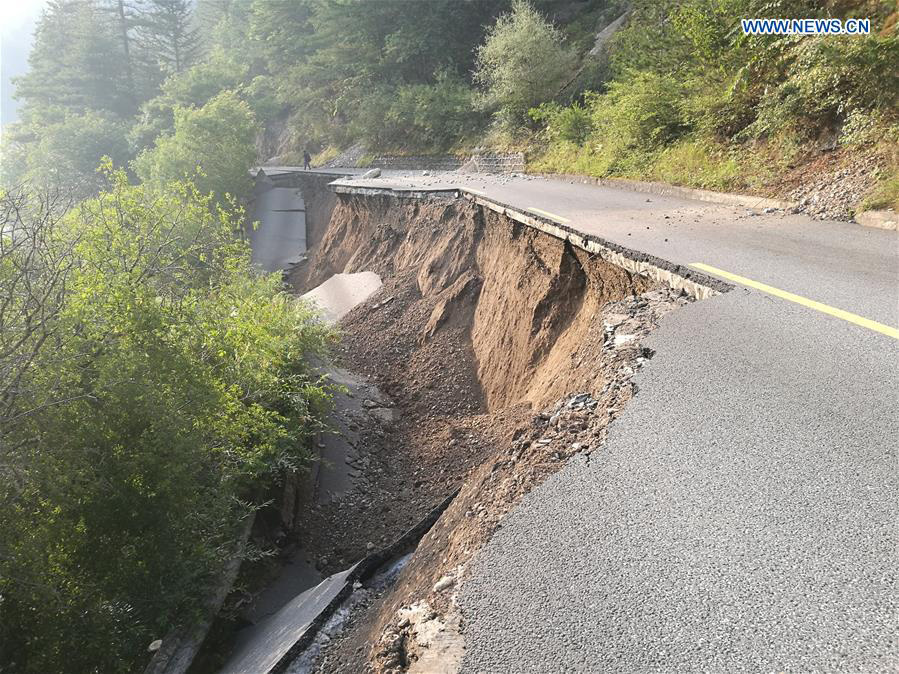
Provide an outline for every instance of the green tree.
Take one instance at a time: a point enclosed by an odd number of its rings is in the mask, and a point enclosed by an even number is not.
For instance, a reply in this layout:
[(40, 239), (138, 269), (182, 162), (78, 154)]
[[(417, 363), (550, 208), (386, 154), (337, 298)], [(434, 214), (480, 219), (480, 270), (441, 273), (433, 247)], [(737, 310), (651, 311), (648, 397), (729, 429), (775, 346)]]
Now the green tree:
[(251, 184), (248, 172), (255, 158), (256, 120), (250, 107), (233, 92), (224, 91), (200, 108), (176, 107), (174, 111), (174, 134), (160, 137), (153, 147), (141, 153), (134, 163), (136, 173), (146, 183), (159, 187), (176, 180), (199, 173), (196, 177), (198, 187), (204, 192), (212, 192), (219, 201), (224, 200), (226, 193), (240, 197), (248, 194)]
[[(0, 351), (0, 371), (17, 373), (16, 396), (0, 409), (0, 603), (0, 668), (25, 672), (134, 672), (144, 667), (147, 643), (196, 615), (202, 597), (230, 553), (238, 523), (254, 509), (255, 495), (283, 469), (304, 466), (308, 436), (317, 429), (328, 398), (305, 359), (325, 350), (329, 335), (302, 305), (278, 291), (279, 278), (253, 276), (247, 244), (234, 237), (243, 224), (239, 211), (217, 209), (189, 183), (171, 184), (163, 191), (130, 185), (122, 171), (111, 173), (108, 191), (70, 211), (63, 220), (37, 225), (38, 209), (30, 209), (20, 196), (3, 195), (4, 232), (19, 231), (19, 238), (5, 236), (0, 252), (0, 287), (5, 305), (23, 309), (0, 315), (2, 343), (26, 341), (15, 362)], [(49, 296), (35, 298), (19, 280), (24, 269)], [(42, 321), (6, 320), (11, 316), (43, 316)], [(37, 323), (46, 329), (25, 332)]]
[[(361, 136), (370, 141), (376, 118), (402, 88), (417, 85), (433, 86), (434, 102), (450, 90), (439, 78), (468, 83), (475, 48), (484, 35), (485, 24), (508, 4), (505, 0), (433, 0), (425, 3), (396, 0), (362, 3), (351, 0), (309, 0), (302, 2), (256, 0), (253, 5), (251, 34), (265, 56), (268, 71), (276, 76), (280, 99), (294, 109), (291, 124), (298, 136), (323, 141), (350, 142)], [(429, 111), (436, 117), (444, 113), (434, 107)]]
[(483, 128), (483, 117), (474, 104), (474, 93), (469, 85), (457, 76), (449, 73), (438, 74), (434, 84), (412, 84), (402, 85), (394, 89), (383, 87), (368, 94), (362, 101), (366, 114), (357, 116), (351, 123), (351, 132), (373, 147), (400, 148), (413, 147), (435, 152), (446, 151), (462, 138), (472, 137)]
[(109, 156), (119, 163), (126, 163), (131, 157), (126, 135), (128, 125), (106, 113), (88, 111), (82, 114), (59, 111), (62, 116), (58, 118), (46, 117), (43, 123), (22, 123), (13, 128), (9, 141), (12, 146), (8, 156), (5, 150), (2, 158), (3, 170), (3, 183), (8, 187), (19, 181), (28, 181), (43, 189), (54, 188), (68, 192), (77, 198), (84, 198), (95, 193), (103, 181), (96, 172), (102, 157)]
[(143, 0), (138, 8), (138, 17), (136, 21), (136, 39), (146, 54), (151, 55), (165, 73), (180, 73), (195, 62), (201, 51), (201, 45), (198, 28), (194, 27), (192, 19), (193, 12), (191, 0)]
[(475, 79), (484, 89), (486, 104), (496, 110), (497, 119), (508, 130), (524, 124), (529, 109), (556, 96), (574, 67), (576, 56), (563, 42), (561, 33), (525, 0), (515, 0), (511, 12), (502, 15), (488, 32), (485, 42), (478, 49)]
[(174, 130), (174, 112), (177, 107), (198, 107), (204, 105), (224, 90), (239, 90), (247, 76), (248, 67), (235, 59), (221, 47), (216, 46), (199, 62), (182, 72), (171, 75), (162, 83), (160, 93), (142, 105), (140, 114), (129, 134), (132, 147), (137, 151), (150, 147), (157, 138)]
[(124, 118), (135, 111), (135, 103), (119, 29), (110, 13), (91, 0), (50, 0), (36, 28), (34, 43), (29, 59), (29, 72), (15, 80), (16, 98), (23, 101), (26, 116), (29, 108), (52, 106), (62, 107), (76, 113), (92, 110), (104, 111)]

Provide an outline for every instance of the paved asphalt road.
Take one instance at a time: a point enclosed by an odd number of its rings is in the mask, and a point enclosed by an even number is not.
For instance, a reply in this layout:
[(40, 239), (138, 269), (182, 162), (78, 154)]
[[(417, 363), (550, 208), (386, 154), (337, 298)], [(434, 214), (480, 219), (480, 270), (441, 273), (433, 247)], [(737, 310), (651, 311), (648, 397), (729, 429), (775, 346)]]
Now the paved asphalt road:
[(606, 446), (588, 461), (577, 459), (525, 498), (474, 561), (460, 599), (466, 630), (465, 672), (724, 672), (899, 671), (897, 580), (899, 395), (899, 340), (887, 333), (899, 324), (899, 236), (847, 223), (817, 222), (799, 215), (749, 215), (746, 209), (549, 180), (479, 176), (390, 177), (356, 185), (440, 187), (455, 183), (522, 209), (540, 209), (581, 230), (680, 264), (701, 263), (858, 316), (863, 326), (740, 283), (731, 291), (671, 313), (649, 340), (656, 355), (637, 376), (640, 391), (611, 428)]
[(302, 198), (294, 188), (275, 187), (257, 195), (254, 205), (252, 217), (259, 222), (258, 228), (250, 232), (253, 263), (270, 272), (283, 269), (291, 262), (296, 261), (306, 249), (305, 206)]

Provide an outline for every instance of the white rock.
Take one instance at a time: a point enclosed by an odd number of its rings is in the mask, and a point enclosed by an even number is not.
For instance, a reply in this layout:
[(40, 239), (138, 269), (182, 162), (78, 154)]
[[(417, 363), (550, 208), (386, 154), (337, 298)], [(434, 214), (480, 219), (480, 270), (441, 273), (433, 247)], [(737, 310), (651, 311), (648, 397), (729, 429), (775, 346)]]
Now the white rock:
[(455, 578), (452, 576), (444, 576), (434, 585), (433, 590), (436, 592), (442, 592), (447, 589), (451, 587), (455, 584)]

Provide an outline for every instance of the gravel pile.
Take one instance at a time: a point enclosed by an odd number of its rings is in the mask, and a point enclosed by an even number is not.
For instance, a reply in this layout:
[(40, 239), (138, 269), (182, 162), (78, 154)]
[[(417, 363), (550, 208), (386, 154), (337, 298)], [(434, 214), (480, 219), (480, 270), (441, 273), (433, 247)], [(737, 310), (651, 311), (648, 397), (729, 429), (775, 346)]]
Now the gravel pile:
[(875, 183), (878, 173), (882, 168), (880, 159), (875, 156), (866, 156), (858, 159), (849, 164), (817, 177), (810, 182), (801, 185), (790, 193), (788, 198), (798, 204), (796, 211), (818, 219), (847, 221), (852, 220), (854, 209)]
[(357, 166), (359, 162), (366, 153), (365, 147), (357, 143), (330, 160), (322, 164), (319, 168), (352, 168)]

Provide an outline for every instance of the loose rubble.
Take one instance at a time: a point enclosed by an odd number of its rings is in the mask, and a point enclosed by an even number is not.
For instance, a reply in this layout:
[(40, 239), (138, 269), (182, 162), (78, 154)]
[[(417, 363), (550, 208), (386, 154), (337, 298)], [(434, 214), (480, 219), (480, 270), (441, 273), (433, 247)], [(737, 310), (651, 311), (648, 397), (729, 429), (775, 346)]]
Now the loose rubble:
[(795, 211), (821, 220), (851, 220), (858, 205), (866, 194), (874, 185), (885, 166), (885, 160), (874, 155), (868, 155), (857, 158), (850, 162), (814, 175), (808, 175), (802, 183), (788, 194), (788, 199), (797, 202)]

